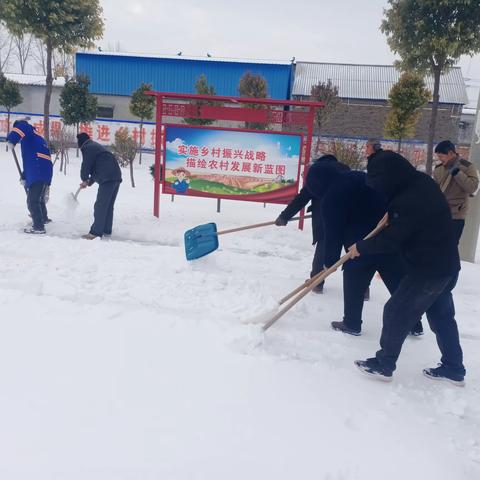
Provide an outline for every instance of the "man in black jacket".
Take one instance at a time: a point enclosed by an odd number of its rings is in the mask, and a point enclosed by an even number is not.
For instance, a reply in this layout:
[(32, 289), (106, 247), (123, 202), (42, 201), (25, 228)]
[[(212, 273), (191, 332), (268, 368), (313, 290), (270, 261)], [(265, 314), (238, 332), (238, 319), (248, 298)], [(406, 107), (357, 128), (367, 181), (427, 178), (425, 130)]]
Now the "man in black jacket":
[[(366, 236), (377, 224), (386, 212), (386, 200), (384, 196), (367, 186), (365, 172), (354, 171), (341, 174), (332, 168), (314, 164), (310, 169), (307, 176), (306, 187), (310, 194), (320, 202), (320, 213), (323, 221), (324, 235), (323, 252), (325, 267), (330, 267), (340, 258), (342, 247), (346, 249), (359, 238)], [(364, 295), (376, 271), (380, 273), (382, 280), (392, 295), (397, 288), (404, 274), (404, 266), (399, 254), (387, 253), (348, 261), (343, 268), (344, 314), (343, 321), (334, 321), (330, 324), (334, 330), (357, 336), (361, 334), (363, 303)], [(420, 323), (411, 329), (419, 332), (424, 331)]]
[(80, 175), (82, 182), (79, 187), (84, 188), (93, 185), (96, 181), (99, 185), (94, 210), (94, 221), (88, 234), (82, 236), (82, 238), (90, 240), (104, 236), (110, 236), (112, 232), (113, 216), (114, 205), (120, 184), (122, 181), (121, 171), (116, 157), (102, 145), (94, 141), (85, 133), (81, 133), (77, 136), (78, 144), (83, 156)]
[(436, 337), (442, 356), (438, 367), (423, 370), (425, 376), (437, 380), (446, 380), (458, 386), (464, 386), (465, 371), (456, 320), (452, 291), (456, 283), (460, 266), (459, 258), (448, 204), (439, 188), (429, 176), (415, 170), (413, 166), (399, 154), (387, 150), (375, 156), (368, 165), (368, 182), (375, 190), (383, 192), (388, 198), (389, 225), (374, 238), (357, 242), (350, 249), (352, 256), (362, 258), (399, 251), (406, 262), (407, 274), (384, 307), (382, 332), (379, 350), (374, 358), (355, 362), (356, 366), (363, 372), (385, 381), (390, 381), (404, 341), (410, 328), (426, 313), (429, 324)]
[[(313, 240), (312, 244), (316, 245), (310, 275), (310, 279), (323, 270), (325, 264), (323, 255), (324, 251), (323, 244), (324, 239), (323, 224), (320, 212), (320, 202), (313, 196), (309, 192), (305, 185), (300, 191), (281, 213), (276, 220), (275, 224), (278, 226), (286, 226), (289, 220), (310, 202), (312, 202), (307, 211), (312, 213), (312, 228)], [(323, 166), (329, 166), (340, 172), (345, 172), (351, 170), (348, 166), (338, 161), (336, 157), (332, 155), (324, 155), (313, 161), (314, 163)], [(312, 290), (316, 293), (323, 293), (324, 281)]]

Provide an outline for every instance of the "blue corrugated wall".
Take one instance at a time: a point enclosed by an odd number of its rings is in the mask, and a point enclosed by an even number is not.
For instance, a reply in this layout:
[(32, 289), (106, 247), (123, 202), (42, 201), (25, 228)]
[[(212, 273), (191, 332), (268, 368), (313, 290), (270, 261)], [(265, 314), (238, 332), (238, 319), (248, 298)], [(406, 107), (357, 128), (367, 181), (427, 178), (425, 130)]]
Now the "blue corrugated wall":
[(261, 74), (268, 82), (268, 97), (275, 99), (290, 99), (292, 68), (291, 64), (246, 63), (209, 60), (198, 60), (145, 57), (102, 54), (76, 53), (76, 74), (87, 74), (91, 81), (90, 92), (96, 94), (105, 94), (129, 96), (142, 82), (151, 83), (154, 90), (179, 93), (196, 93), (194, 85), (200, 75), (205, 73), (209, 85), (213, 85), (217, 95), (232, 96), (239, 96), (238, 91), (239, 80), (245, 72), (249, 71), (255, 74)]

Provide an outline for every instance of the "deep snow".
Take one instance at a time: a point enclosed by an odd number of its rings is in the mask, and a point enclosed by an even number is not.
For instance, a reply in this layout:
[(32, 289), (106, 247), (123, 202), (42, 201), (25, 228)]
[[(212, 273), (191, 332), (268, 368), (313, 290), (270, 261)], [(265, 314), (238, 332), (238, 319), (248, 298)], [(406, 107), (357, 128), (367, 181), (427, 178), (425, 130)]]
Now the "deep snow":
[(440, 357), (432, 333), (406, 342), (392, 384), (377, 383), (359, 374), (352, 361), (372, 355), (378, 347), (382, 307), (388, 295), (380, 280), (374, 279), (371, 301), (364, 306), (364, 336), (356, 338), (330, 331), (329, 321), (341, 319), (343, 306), (340, 271), (327, 281), (324, 296), (310, 294), (263, 335), (259, 327), (242, 321), (265, 310), (307, 277), (313, 252), (309, 223), (303, 232), (291, 225), (284, 228), (269, 227), (220, 237), (220, 249), (195, 263), (184, 260), (183, 233), (187, 228), (213, 220), (222, 229), (275, 219), (282, 206), (223, 201), (221, 214), (216, 214), (216, 200), (162, 196), (160, 221), (152, 217), (153, 184), (147, 168), (154, 158), (145, 154), (143, 166), (136, 168), (137, 188), (131, 189), (126, 170), (116, 209), (113, 240), (88, 242), (77, 238), (90, 227), (96, 186), (80, 193), (78, 208), (69, 208), (68, 193), (77, 189), (80, 160), (72, 156), (67, 177), (56, 171), (48, 207), (52, 220), (46, 237), (28, 236), (20, 232), (27, 221), (24, 193), (18, 183), (11, 154), (0, 145), (0, 273), (0, 478), (7, 480), (117, 480), (136, 479), (201, 480), (290, 479), (352, 480), (409, 479), (466, 480), (480, 478), (480, 386), (479, 265), (464, 264), (455, 297), (467, 372), (466, 389), (429, 381), (420, 374), (423, 367), (434, 366)]

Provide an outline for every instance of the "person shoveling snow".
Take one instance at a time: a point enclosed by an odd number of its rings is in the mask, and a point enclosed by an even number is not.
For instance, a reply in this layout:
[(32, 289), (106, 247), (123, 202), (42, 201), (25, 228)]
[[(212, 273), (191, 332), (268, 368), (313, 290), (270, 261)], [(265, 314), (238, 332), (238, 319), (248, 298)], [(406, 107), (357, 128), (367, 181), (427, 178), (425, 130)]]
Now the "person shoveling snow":
[(24, 228), (24, 232), (28, 234), (45, 234), (45, 223), (49, 223), (49, 220), (46, 205), (46, 199), (53, 174), (53, 167), (49, 150), (46, 142), (43, 137), (38, 134), (33, 126), (29, 124), (27, 120), (18, 120), (14, 122), (13, 127), (7, 137), (7, 141), (10, 145), (16, 162), (17, 162), (16, 154), (14, 148), (20, 142), (23, 165), (23, 172), (21, 172), (21, 181), (25, 188), (27, 195), (27, 205), (32, 221), (32, 226)]
[(117, 160), (115, 156), (103, 146), (96, 142), (91, 140), (88, 134), (82, 132), (77, 137), (78, 141), (78, 145), (82, 152), (81, 180), (80, 189), (92, 186), (95, 182), (99, 184), (97, 196), (94, 208), (94, 222), (91, 227), (89, 233), (82, 236), (85, 239), (92, 240), (98, 237), (106, 236), (110, 236), (112, 232), (113, 217), (114, 205), (122, 178), (121, 171)]

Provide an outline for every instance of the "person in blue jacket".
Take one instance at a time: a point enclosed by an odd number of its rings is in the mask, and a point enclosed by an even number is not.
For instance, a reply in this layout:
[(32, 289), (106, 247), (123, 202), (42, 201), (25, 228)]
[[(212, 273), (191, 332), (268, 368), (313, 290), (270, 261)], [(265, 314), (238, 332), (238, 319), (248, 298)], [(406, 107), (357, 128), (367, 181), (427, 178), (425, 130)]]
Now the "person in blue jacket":
[(13, 127), (7, 137), (7, 141), (11, 146), (12, 150), (20, 142), (23, 165), (23, 176), (22, 180), (27, 192), (27, 204), (32, 220), (32, 226), (24, 229), (24, 232), (30, 234), (45, 234), (45, 223), (49, 222), (46, 206), (45, 196), (51, 183), (53, 174), (53, 168), (50, 151), (44, 138), (36, 132), (35, 128), (25, 120), (18, 120), (14, 122)]

